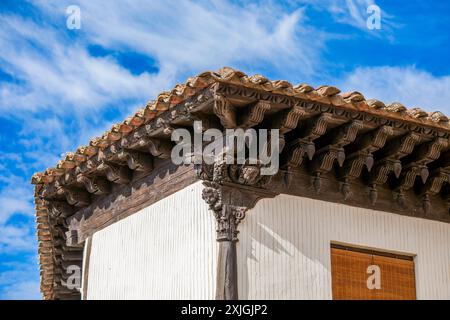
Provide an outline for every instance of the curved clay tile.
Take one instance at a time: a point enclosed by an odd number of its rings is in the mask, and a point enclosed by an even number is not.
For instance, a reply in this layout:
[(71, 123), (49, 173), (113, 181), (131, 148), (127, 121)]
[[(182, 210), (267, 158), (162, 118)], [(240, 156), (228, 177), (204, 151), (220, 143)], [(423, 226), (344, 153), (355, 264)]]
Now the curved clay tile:
[(315, 90), (314, 89), (312, 86), (311, 86), (307, 84), (303, 83), (293, 87), (293, 88), (295, 92), (304, 93), (309, 93)]
[(428, 117), (428, 113), (421, 109), (422, 108), (414, 107), (416, 108), (409, 109), (406, 113), (410, 116), (414, 118), (421, 118)]
[(337, 88), (333, 86), (330, 86), (322, 85), (315, 90), (318, 94), (323, 96), (330, 97), (340, 93), (340, 90)]
[(438, 122), (436, 123), (443, 122), (448, 122), (449, 120), (450, 119), (441, 112), (439, 111), (434, 111), (429, 114), (429, 116), (433, 122)]
[(393, 102), (385, 107), (386, 110), (392, 112), (398, 113), (403, 112), (407, 110), (406, 107), (402, 104), (398, 102)]
[(374, 109), (379, 109), (386, 108), (386, 106), (382, 101), (375, 99), (370, 99), (366, 101), (366, 102), (368, 106)]
[(269, 80), (269, 79), (265, 77), (264, 76), (259, 74), (254, 74), (256, 75), (249, 76), (248, 79), (252, 84), (259, 85), (264, 84), (270, 81)]
[(343, 92), (342, 97), (345, 101), (352, 102), (358, 102), (365, 101), (365, 97), (359, 92), (357, 91), (353, 91), (351, 92), (344, 93)]

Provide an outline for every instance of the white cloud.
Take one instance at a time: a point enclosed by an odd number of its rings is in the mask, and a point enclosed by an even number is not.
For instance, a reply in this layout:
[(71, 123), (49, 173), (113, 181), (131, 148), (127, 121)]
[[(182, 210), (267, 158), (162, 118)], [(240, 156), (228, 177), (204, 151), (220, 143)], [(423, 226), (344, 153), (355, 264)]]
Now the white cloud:
[[(0, 178), (0, 182), (4, 187), (0, 191), (0, 226), (8, 222), (10, 217), (15, 214), (19, 214), (29, 216), (33, 216), (34, 212), (34, 208), (31, 201), (30, 194), (32, 195), (32, 188), (29, 183), (22, 178), (15, 176), (6, 176), (2, 175)], [(0, 238), (2, 233), (0, 232)]]
[(387, 103), (396, 101), (402, 103), (409, 108), (414, 107), (419, 107), (428, 111), (434, 111), (438, 110), (450, 115), (450, 107), (447, 102), (450, 101), (450, 76), (435, 76), (425, 71), (417, 69), (413, 66), (403, 67), (379, 66), (381, 67), (361, 67), (348, 74), (339, 85), (343, 89), (347, 91), (357, 90), (363, 93), (366, 98), (376, 98)]
[[(183, 74), (202, 71), (206, 69), (216, 69), (226, 65), (238, 65), (253, 69), (275, 66), (281, 73), (295, 68), (300, 75), (311, 74), (318, 64), (320, 52), (323, 41), (318, 31), (313, 32), (303, 24), (303, 11), (299, 9), (288, 12), (281, 6), (269, 1), (263, 1), (263, 5), (241, 3), (240, 6), (229, 1), (152, 1), (136, 0), (132, 4), (119, 1), (110, 1), (106, 7), (102, 1), (84, 1), (79, 3), (81, 11), (82, 27), (80, 31), (91, 41), (110, 48), (136, 51), (150, 56), (156, 60), (161, 68)], [(63, 4), (44, 1), (36, 1), (40, 6), (55, 15), (60, 15)]]
[(34, 257), (28, 261), (20, 263), (0, 263), (0, 268), (7, 270), (0, 274), (0, 300), (35, 299), (41, 299), (41, 296), (39, 292), (39, 284), (38, 269), (36, 257)]
[(17, 282), (10, 285), (4, 288), (5, 293), (2, 295), (2, 299), (7, 300), (39, 300), (42, 298), (39, 290), (40, 284), (38, 280), (34, 281), (29, 281)]
[(108, 104), (128, 98), (137, 98), (145, 100), (150, 90), (160, 90), (162, 85), (167, 85), (160, 76), (147, 73), (134, 76), (110, 57), (98, 58), (90, 56), (83, 46), (63, 36), (58, 34), (57, 30), (45, 26), (39, 25), (34, 22), (13, 16), (2, 16), (2, 28), (0, 32), (0, 59), (5, 61), (6, 70), (13, 74), (21, 82), (2, 84), (0, 94), (0, 105), (4, 113), (15, 113), (19, 110), (35, 112), (44, 112), (49, 110), (57, 115), (92, 113), (104, 107)]
[(36, 250), (37, 244), (36, 238), (33, 234), (33, 225), (28, 224), (22, 226), (0, 225), (0, 254), (11, 254), (21, 252), (31, 252)]
[[(0, 190), (0, 254), (6, 253), (29, 252), (36, 250), (36, 238), (34, 235), (34, 223), (29, 223), (34, 221), (34, 207), (32, 203), (33, 193), (31, 185), (21, 177), (10, 175), (5, 175), (1, 170), (0, 183), (3, 187)], [(19, 223), (12, 223), (12, 219), (19, 216), (25, 217), (24, 221)]]

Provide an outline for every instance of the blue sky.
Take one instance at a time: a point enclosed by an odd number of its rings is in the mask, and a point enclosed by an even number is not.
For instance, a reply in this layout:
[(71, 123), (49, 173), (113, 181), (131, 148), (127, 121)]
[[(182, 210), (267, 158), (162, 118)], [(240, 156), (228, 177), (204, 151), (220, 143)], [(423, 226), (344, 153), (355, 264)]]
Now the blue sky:
[[(62, 154), (88, 142), (91, 137), (99, 135), (114, 123), (122, 120), (159, 93), (200, 72), (230, 66), (248, 73), (261, 73), (273, 79), (285, 79), (295, 83), (308, 83), (314, 86), (328, 84), (340, 87), (343, 91), (358, 90), (368, 98), (377, 98), (386, 102), (400, 101), (409, 107), (420, 107), (429, 111), (440, 110), (450, 115), (450, 86), (450, 1), (376, 1), (381, 10), (381, 29), (369, 30), (366, 25), (367, 7), (375, 2), (367, 0), (230, 1), (134, 0), (127, 1), (0, 0), (0, 299), (27, 299), (40, 298), (36, 240), (34, 226), (33, 189), (29, 182), (32, 174), (55, 164)], [(81, 29), (69, 30), (66, 26), (66, 7), (77, 4), (81, 11)]]

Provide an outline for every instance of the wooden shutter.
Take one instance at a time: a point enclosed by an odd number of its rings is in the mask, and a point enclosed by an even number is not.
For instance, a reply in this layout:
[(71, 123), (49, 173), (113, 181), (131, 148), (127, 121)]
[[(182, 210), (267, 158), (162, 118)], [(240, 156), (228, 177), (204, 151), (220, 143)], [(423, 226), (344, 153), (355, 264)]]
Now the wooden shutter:
[[(331, 250), (332, 286), (333, 299), (342, 300), (342, 299), (377, 300), (412, 300), (416, 299), (416, 295), (414, 265), (413, 257), (409, 256), (396, 255), (377, 251), (355, 248), (337, 245), (332, 245)], [(373, 274), (367, 272), (369, 266), (378, 266), (380, 271), (380, 289), (375, 288), (369, 289), (367, 282), (368, 278)]]

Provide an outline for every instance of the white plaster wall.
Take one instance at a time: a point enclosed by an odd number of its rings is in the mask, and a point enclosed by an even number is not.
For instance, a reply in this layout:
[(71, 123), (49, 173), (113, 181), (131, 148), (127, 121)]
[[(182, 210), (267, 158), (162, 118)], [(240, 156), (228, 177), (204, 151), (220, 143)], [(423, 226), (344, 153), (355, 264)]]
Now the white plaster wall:
[(245, 220), (241, 222), (238, 246), (239, 299), (332, 299), (331, 279), (330, 243), (333, 241), (406, 253), (416, 254), (415, 263), (417, 299), (450, 299), (450, 224), (354, 207), (298, 197), (281, 195), (273, 199), (266, 199), (259, 201), (255, 208), (247, 212)]
[(205, 202), (201, 198), (202, 183), (196, 183), (94, 234), (92, 238), (92, 245), (89, 266), (87, 289), (87, 299), (213, 299), (215, 291), (216, 261), (215, 221)]

